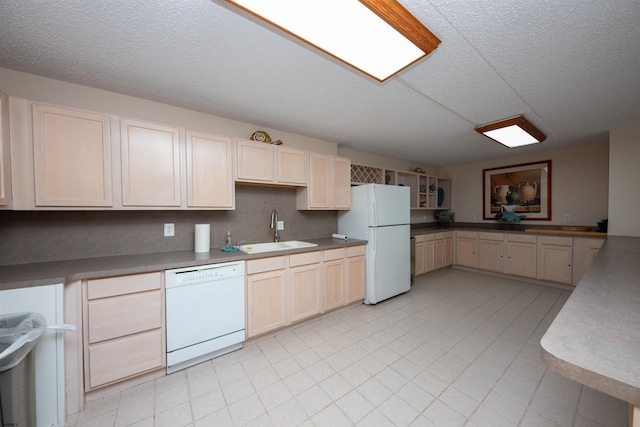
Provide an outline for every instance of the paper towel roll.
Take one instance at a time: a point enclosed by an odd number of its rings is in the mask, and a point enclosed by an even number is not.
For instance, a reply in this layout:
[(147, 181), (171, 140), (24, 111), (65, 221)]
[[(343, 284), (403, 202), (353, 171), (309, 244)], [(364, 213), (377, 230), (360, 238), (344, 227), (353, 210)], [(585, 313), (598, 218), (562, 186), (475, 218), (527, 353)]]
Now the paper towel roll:
[(336, 233), (332, 234), (332, 238), (337, 239), (343, 240), (347, 240), (349, 238), (345, 235), (343, 234), (339, 234)]
[(195, 224), (195, 252), (199, 253), (208, 252), (210, 251), (210, 224)]

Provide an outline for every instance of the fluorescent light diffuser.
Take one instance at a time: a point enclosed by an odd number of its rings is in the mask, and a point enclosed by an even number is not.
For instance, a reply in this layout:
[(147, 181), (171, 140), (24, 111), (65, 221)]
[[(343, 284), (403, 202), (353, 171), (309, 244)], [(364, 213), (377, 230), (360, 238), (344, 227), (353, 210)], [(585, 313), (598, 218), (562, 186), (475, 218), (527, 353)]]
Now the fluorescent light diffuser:
[(512, 118), (506, 119), (496, 122), (477, 127), (476, 131), (510, 148), (522, 146), (541, 142), (545, 140), (546, 136), (522, 116), (517, 116)]
[(431, 52), (438, 46), (440, 40), (435, 36), (395, 0), (303, 0), (226, 0), (231, 3), (278, 27), (363, 72), (381, 81), (385, 80)]

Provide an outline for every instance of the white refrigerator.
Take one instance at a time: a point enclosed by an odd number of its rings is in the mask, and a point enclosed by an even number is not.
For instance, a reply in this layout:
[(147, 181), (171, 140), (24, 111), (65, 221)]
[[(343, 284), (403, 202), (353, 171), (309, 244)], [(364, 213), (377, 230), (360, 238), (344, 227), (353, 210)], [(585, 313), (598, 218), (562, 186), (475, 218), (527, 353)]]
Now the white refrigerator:
[(338, 232), (352, 238), (369, 240), (366, 249), (366, 281), (365, 304), (374, 304), (410, 290), (411, 285), (410, 270), (410, 187), (374, 184), (351, 187), (351, 210), (338, 213)]

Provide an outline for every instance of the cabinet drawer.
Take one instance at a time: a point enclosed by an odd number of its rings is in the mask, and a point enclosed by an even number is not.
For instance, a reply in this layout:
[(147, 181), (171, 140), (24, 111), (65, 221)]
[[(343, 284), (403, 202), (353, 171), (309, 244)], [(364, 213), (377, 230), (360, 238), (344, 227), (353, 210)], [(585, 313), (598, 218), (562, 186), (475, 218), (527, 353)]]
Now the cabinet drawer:
[(415, 238), (416, 243), (424, 242), (425, 240), (425, 236), (427, 235), (422, 234), (414, 236)]
[(156, 291), (140, 294), (135, 294), (88, 302), (88, 321), (89, 343), (94, 343), (162, 327), (162, 291)]
[(477, 232), (465, 231), (456, 231), (456, 237), (467, 238), (477, 238)]
[(540, 236), (540, 242), (543, 244), (551, 245), (566, 246), (573, 246), (573, 239), (570, 237), (543, 236), (542, 236)]
[(504, 237), (505, 236), (501, 233), (495, 233), (479, 232), (477, 237), (481, 240), (486, 240), (503, 241)]
[(347, 247), (346, 249), (347, 253), (347, 257), (351, 257), (364, 255), (366, 251), (365, 250), (366, 246), (364, 245), (360, 246)]
[(336, 249), (326, 250), (323, 253), (323, 259), (324, 261), (328, 261), (340, 259), (344, 258), (346, 252), (344, 248), (340, 248)]
[(537, 236), (533, 236), (516, 234), (507, 234), (507, 240), (511, 242), (533, 243), (533, 244), (537, 243)]
[(425, 242), (428, 241), (434, 241), (436, 238), (436, 233), (432, 233), (430, 234), (426, 234), (425, 237)]
[(160, 290), (162, 282), (161, 277), (161, 272), (153, 272), (134, 275), (91, 280), (87, 281), (87, 297), (89, 300), (114, 296), (154, 290)]
[(290, 267), (294, 267), (304, 265), (318, 263), (322, 260), (321, 253), (319, 250), (314, 252), (303, 253), (290, 255), (289, 262)]
[(283, 269), (285, 268), (285, 256), (277, 256), (279, 257), (274, 257), (258, 259), (254, 260), (248, 260), (246, 263), (246, 274), (252, 274), (276, 270)]
[(88, 388), (94, 388), (115, 381), (162, 367), (162, 334), (160, 329), (124, 338), (95, 345), (89, 348), (89, 375)]

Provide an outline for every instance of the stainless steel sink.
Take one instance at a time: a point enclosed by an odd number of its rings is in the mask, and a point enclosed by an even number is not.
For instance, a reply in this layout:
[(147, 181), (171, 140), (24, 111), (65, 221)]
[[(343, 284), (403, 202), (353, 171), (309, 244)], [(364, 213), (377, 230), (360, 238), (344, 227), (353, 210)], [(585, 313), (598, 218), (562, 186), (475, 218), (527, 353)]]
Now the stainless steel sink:
[(272, 242), (262, 243), (248, 244), (242, 245), (238, 248), (243, 252), (251, 254), (277, 251), (311, 247), (319, 246), (315, 243), (300, 241), (285, 241), (283, 242)]

